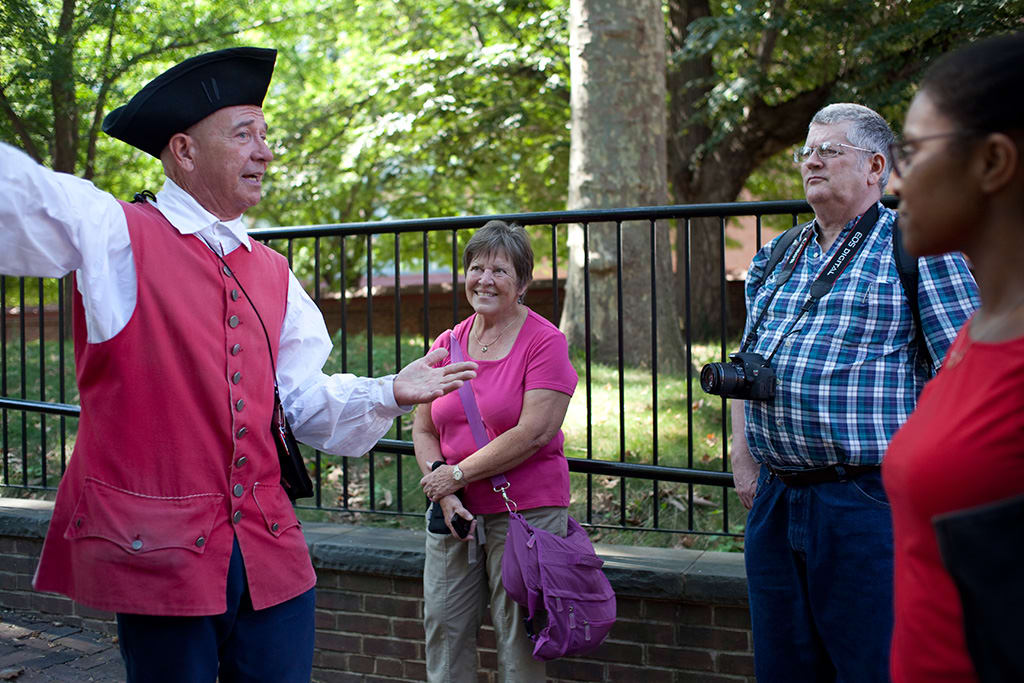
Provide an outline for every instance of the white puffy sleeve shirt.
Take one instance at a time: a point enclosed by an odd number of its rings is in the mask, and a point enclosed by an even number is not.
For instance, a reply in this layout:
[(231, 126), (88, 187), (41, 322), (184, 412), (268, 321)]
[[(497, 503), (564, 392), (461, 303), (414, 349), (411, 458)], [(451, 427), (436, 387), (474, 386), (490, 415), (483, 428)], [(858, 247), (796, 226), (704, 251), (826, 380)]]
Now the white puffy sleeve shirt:
[[(16, 149), (0, 142), (0, 273), (15, 276), (62, 277), (73, 270), (83, 301), (89, 343), (110, 340), (127, 325), (136, 305), (136, 275), (125, 215), (116, 199), (84, 179), (47, 170)], [(389, 429), (394, 418), (406, 411), (395, 403), (392, 377), (374, 379), (345, 374), (325, 375), (322, 370), (332, 347), (321, 312), (290, 272), (286, 316), (282, 327), (276, 368), (283, 406), (297, 439), (317, 449), (337, 455), (358, 456), (369, 450)], [(194, 235), (225, 254), (239, 248), (253, 249), (241, 219), (220, 221), (168, 178), (153, 204), (182, 235)]]

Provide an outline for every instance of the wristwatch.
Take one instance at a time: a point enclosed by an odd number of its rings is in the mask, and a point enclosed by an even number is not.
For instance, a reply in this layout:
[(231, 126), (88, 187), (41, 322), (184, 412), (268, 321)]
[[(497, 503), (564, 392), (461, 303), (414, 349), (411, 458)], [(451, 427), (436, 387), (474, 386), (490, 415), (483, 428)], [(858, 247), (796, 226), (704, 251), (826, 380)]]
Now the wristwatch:
[(458, 482), (462, 481), (464, 474), (458, 464), (452, 465), (452, 476), (455, 481)]

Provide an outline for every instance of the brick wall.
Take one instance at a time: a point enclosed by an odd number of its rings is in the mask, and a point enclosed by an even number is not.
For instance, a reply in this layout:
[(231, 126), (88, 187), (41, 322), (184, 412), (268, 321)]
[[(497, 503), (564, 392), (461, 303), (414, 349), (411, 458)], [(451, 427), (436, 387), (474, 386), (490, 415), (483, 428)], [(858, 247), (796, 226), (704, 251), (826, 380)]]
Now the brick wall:
[[(649, 683), (676, 683), (684, 681), (721, 683), (754, 680), (748, 614), (745, 607), (638, 598), (620, 593), (617, 623), (604, 645), (592, 655), (554, 661), (547, 665), (551, 681), (645, 681)], [(382, 680), (421, 681), (425, 679), (422, 616), (422, 583), (416, 578), (321, 573), (318, 584), (317, 651), (314, 662), (316, 679), (331, 682)], [(493, 633), (488, 620), (482, 628), (477, 642), (481, 683), (497, 681)]]
[[(736, 554), (598, 545), (598, 552), (606, 561), (605, 570), (618, 595), (618, 620), (607, 641), (592, 655), (555, 661), (547, 664), (550, 681), (618, 681), (727, 683), (753, 683), (753, 663), (742, 556)], [(422, 615), (423, 534), (418, 532), (325, 524), (304, 525), (318, 579), (314, 680), (329, 682), (421, 681), (425, 678)], [(0, 499), (0, 607), (29, 610), (57, 616), (64, 622), (113, 633), (112, 615), (76, 605), (63, 597), (32, 592), (30, 584), (50, 514), (50, 503)], [(488, 621), (478, 637), (479, 681), (496, 681), (494, 637)]]

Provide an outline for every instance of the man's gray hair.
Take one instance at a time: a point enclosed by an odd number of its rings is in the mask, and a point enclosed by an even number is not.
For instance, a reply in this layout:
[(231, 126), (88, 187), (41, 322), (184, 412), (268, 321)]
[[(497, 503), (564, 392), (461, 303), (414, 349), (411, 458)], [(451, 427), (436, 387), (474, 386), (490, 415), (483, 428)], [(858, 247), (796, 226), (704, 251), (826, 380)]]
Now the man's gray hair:
[(851, 103), (835, 103), (827, 106), (818, 111), (811, 121), (811, 125), (830, 125), (852, 121), (847, 137), (850, 144), (868, 149), (883, 155), (886, 161), (884, 171), (880, 180), (880, 186), (883, 190), (887, 184), (892, 166), (892, 160), (889, 154), (889, 146), (894, 140), (894, 134), (886, 121), (875, 111), (862, 105)]

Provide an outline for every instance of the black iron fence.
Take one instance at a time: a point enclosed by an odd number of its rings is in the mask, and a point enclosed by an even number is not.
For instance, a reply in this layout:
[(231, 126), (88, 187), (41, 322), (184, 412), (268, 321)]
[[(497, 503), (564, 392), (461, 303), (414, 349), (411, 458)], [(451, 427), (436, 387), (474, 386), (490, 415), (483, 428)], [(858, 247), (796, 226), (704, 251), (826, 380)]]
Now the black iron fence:
[[(530, 232), (538, 259), (527, 303), (557, 324), (562, 315), (578, 329), (569, 339), (580, 379), (564, 428), (573, 489), (572, 515), (598, 529), (608, 529), (628, 541), (644, 531), (678, 532), (674, 542), (726, 544), (742, 533), (746, 514), (734, 494), (728, 466), (728, 428), (725, 401), (702, 393), (696, 377), (703, 362), (722, 360), (735, 344), (742, 321), (742, 295), (726, 277), (727, 254), (736, 247), (738, 263), (746, 264), (762, 243), (809, 213), (803, 201), (774, 201), (425, 219), (253, 230), (250, 235), (284, 252), (327, 320), (336, 345), (326, 371), (379, 375), (395, 371), (425, 351), (436, 335), (470, 313), (461, 282), (461, 247), (473, 230), (493, 218), (517, 222)], [(3, 452), (0, 495), (52, 495), (72, 450), (78, 410), (70, 341), (70, 279), (0, 278), (0, 366), (0, 444)], [(300, 506), (309, 516), (369, 516), (418, 523), (425, 508), (406, 418), (397, 421), (390, 434), (363, 458), (342, 458), (309, 450), (305, 453), (316, 483), (316, 497)], [(715, 335), (698, 340), (691, 334), (694, 296), (692, 275), (695, 259), (717, 263)], [(697, 230), (713, 232), (713, 252), (692, 253)], [(665, 321), (680, 328), (677, 348), (666, 348)], [(647, 329), (629, 329), (637, 311), (647, 312)], [(665, 317), (664, 305), (677, 299), (675, 313)], [(645, 286), (636, 290), (638, 270)]]

